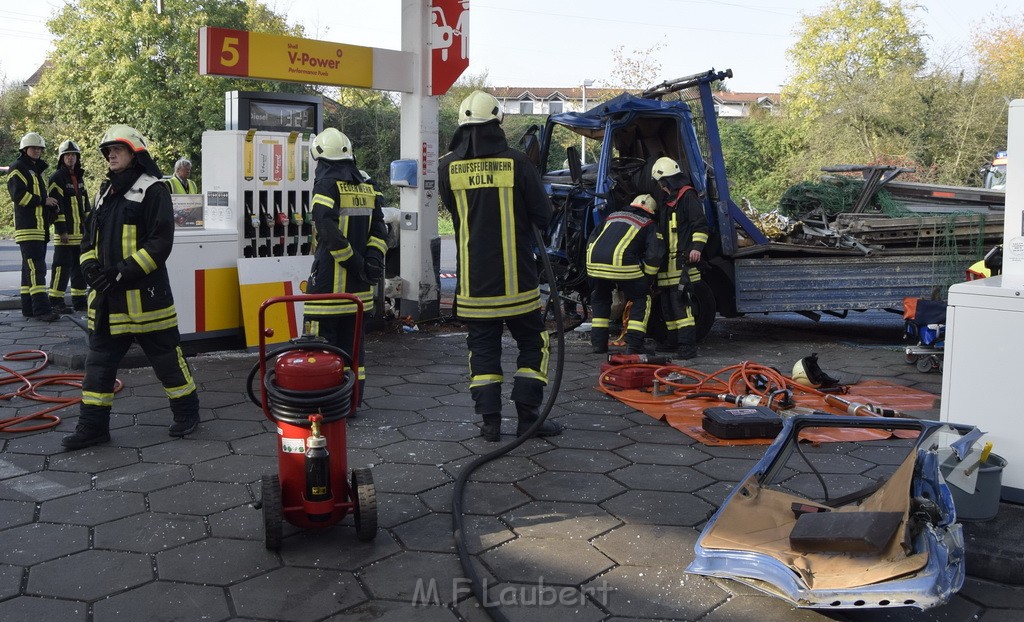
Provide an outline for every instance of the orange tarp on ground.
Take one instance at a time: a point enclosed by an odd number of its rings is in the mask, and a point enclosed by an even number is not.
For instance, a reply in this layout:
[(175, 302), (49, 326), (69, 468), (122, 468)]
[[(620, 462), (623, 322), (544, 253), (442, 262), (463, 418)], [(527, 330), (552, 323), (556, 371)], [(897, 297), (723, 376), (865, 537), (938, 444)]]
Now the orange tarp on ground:
[[(630, 389), (613, 390), (599, 386), (599, 390), (659, 420), (664, 420), (673, 427), (694, 439), (708, 445), (768, 445), (774, 439), (723, 439), (713, 436), (702, 428), (703, 410), (707, 407), (729, 405), (723, 402), (711, 399), (683, 399), (679, 393), (663, 397), (654, 397), (650, 390)], [(926, 392), (877, 380), (869, 380), (851, 386), (849, 392), (841, 396), (847, 401), (877, 405), (902, 411), (914, 411), (927, 410), (934, 407), (937, 396)], [(887, 433), (871, 429), (836, 428), (830, 429), (819, 428), (801, 433), (801, 438), (814, 442), (832, 442), (883, 439), (891, 436)], [(797, 395), (798, 409), (788, 412), (793, 414), (815, 411), (844, 415), (848, 413), (825, 403), (823, 397), (811, 395)], [(781, 411), (782, 416), (787, 416), (787, 411)]]

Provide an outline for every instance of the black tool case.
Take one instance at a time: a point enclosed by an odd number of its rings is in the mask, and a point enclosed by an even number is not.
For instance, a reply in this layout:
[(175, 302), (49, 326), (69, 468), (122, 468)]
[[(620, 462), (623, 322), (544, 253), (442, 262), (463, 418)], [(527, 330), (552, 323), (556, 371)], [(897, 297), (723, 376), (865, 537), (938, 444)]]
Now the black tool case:
[(760, 406), (751, 406), (747, 407), (736, 406), (732, 407), (711, 407), (704, 410), (702, 424), (703, 429), (714, 436), (724, 439), (759, 438), (775, 438), (782, 429), (783, 424), (782, 419), (778, 414), (768, 408)]

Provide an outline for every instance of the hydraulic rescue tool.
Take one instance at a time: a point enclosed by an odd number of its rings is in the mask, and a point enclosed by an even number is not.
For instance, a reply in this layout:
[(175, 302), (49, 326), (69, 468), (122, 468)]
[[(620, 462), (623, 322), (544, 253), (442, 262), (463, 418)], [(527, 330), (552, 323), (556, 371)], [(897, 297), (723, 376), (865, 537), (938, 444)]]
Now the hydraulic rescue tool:
[[(266, 417), (276, 425), (279, 474), (262, 476), (262, 507), (265, 530), (265, 546), (276, 551), (282, 542), (282, 518), (299, 528), (321, 528), (333, 525), (352, 512), (357, 536), (361, 540), (372, 540), (377, 534), (376, 496), (370, 469), (353, 469), (349, 478), (346, 448), (347, 418), (354, 413), (359, 401), (356, 373), (364, 306), (356, 295), (341, 293), (274, 297), (263, 302), (259, 311), (259, 361), (250, 372), (247, 383), (250, 399), (261, 407)], [(302, 302), (321, 299), (350, 301), (356, 309), (352, 355), (307, 332), (270, 353), (266, 352), (266, 339), (273, 336), (273, 329), (266, 328), (265, 317), (267, 308), (278, 303)], [(253, 393), (252, 381), (258, 371), (260, 375), (260, 398)]]

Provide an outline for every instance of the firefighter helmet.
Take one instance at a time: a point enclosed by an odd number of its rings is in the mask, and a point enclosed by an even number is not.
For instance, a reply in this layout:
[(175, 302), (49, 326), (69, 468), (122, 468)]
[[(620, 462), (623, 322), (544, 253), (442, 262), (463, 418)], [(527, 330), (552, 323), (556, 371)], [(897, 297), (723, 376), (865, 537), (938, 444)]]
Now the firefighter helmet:
[(105, 158), (110, 147), (119, 143), (128, 147), (133, 153), (148, 152), (145, 139), (139, 131), (132, 127), (122, 124), (118, 124), (110, 127), (103, 135), (99, 148)]
[(503, 118), (500, 104), (495, 97), (485, 92), (477, 90), (464, 99), (460, 105), (458, 122), (459, 126), (481, 124), (496, 120), (500, 123)]
[(816, 352), (811, 355), (803, 358), (797, 361), (794, 365), (792, 375), (793, 380), (803, 385), (816, 388), (823, 387), (832, 387), (839, 384), (839, 380), (830, 376), (822, 370), (818, 363), (818, 358)]
[(62, 157), (67, 153), (71, 153), (80, 154), (81, 152), (79, 147), (74, 141), (70, 140), (66, 140), (60, 144), (59, 149), (59, 156)]
[(19, 150), (22, 150), (28, 147), (36, 147), (45, 148), (45, 142), (43, 138), (40, 134), (33, 132), (27, 133), (21, 138)]
[(654, 214), (657, 208), (656, 200), (649, 194), (640, 194), (631, 202), (631, 207), (636, 207), (652, 215)]
[(652, 169), (652, 177), (655, 181), (659, 181), (663, 178), (672, 176), (681, 172), (681, 170), (677, 162), (671, 158), (667, 157), (660, 157), (655, 163)]
[(322, 158), (326, 160), (353, 160), (352, 144), (350, 140), (346, 135), (335, 128), (326, 128), (313, 139), (310, 148), (311, 153), (314, 160), (318, 160)]

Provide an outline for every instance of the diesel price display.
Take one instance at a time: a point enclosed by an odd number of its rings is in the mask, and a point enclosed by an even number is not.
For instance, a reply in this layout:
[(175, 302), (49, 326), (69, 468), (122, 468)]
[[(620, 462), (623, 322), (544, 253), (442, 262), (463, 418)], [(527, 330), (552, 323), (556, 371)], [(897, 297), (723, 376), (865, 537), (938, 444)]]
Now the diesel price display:
[(249, 101), (249, 127), (269, 131), (274, 131), (316, 133), (316, 113), (314, 104), (294, 103), (281, 103)]

